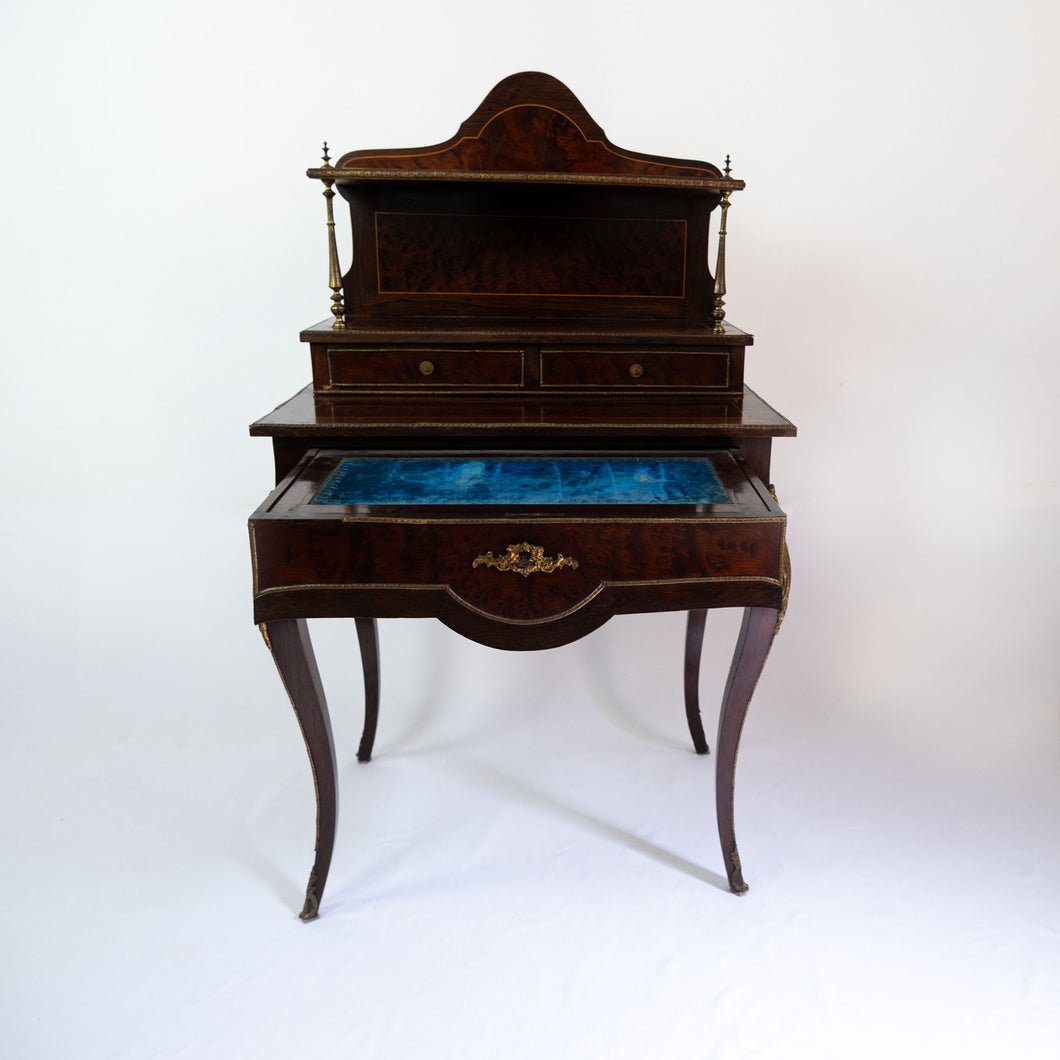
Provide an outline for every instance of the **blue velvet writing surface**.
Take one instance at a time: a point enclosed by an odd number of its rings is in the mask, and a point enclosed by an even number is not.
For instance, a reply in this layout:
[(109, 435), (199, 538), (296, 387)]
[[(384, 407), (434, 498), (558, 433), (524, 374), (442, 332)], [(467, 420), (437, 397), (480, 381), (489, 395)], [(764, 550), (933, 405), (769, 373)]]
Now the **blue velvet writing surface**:
[(498, 504), (512, 505), (727, 504), (731, 501), (708, 458), (587, 457), (561, 458), (488, 457), (477, 459), (435, 457), (411, 458), (370, 458), (344, 457), (311, 502), (320, 505), (431, 505)]

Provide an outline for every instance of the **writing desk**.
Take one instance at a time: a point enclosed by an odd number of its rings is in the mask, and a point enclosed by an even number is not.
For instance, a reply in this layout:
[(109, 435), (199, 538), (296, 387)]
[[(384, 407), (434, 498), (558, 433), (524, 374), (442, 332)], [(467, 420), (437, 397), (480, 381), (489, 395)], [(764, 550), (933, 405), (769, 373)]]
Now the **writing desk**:
[[(724, 219), (714, 273), (705, 261), (711, 211), (744, 185), (707, 163), (632, 154), (613, 147), (566, 87), (543, 74), (519, 74), (498, 85), (452, 140), (429, 149), (352, 153), (309, 174), (323, 181), (327, 201), (333, 318), (301, 333), (311, 352), (314, 382), (250, 428), (273, 441), (277, 486), (250, 519), (255, 614), (298, 716), (310, 756), (318, 802), (317, 848), (301, 918), (316, 918), (332, 855), (336, 809), (335, 753), (326, 701), (306, 625), (307, 618), (354, 617), (365, 671), (365, 726), (357, 757), (370, 760), (378, 715), (379, 665), (376, 618), (433, 617), (476, 642), (512, 651), (569, 644), (618, 614), (686, 610), (685, 707), (694, 749), (708, 753), (697, 700), (699, 663), (707, 608), (737, 606), (745, 611), (718, 722), (716, 783), (719, 834), (731, 891), (746, 891), (733, 827), (733, 784), (738, 741), (748, 705), (785, 607), (789, 577), (784, 516), (769, 485), (771, 441), (796, 429), (743, 383), (744, 351), (753, 338), (724, 321)], [(340, 276), (332, 210), (333, 186), (350, 202), (354, 253), (350, 271)]]

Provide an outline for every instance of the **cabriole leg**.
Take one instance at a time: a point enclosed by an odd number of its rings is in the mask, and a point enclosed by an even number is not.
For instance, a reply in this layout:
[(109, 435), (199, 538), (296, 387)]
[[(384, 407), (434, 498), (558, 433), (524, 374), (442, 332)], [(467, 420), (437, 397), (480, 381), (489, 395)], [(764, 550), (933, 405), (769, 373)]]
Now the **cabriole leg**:
[(716, 800), (719, 837), (731, 891), (736, 894), (745, 893), (748, 888), (743, 878), (734, 832), (734, 779), (739, 740), (749, 704), (767, 658), (777, 626), (778, 612), (770, 608), (753, 607), (745, 609), (742, 625), (732, 661), (720, 715), (716, 748)]
[(299, 917), (304, 921), (316, 920), (332, 857), (337, 812), (335, 751), (328, 709), (305, 619), (280, 619), (262, 623), (260, 627), (289, 696), (304, 737), (313, 773), (317, 802), (316, 855), (307, 886), (305, 902)]
[(377, 726), (380, 689), (380, 676), (377, 620), (373, 618), (356, 618), (356, 625), (363, 669), (365, 690), (364, 727), (357, 755), (359, 762), (367, 762), (371, 760)]
[(690, 610), (688, 616), (685, 647), (684, 680), (685, 705), (687, 720), (694, 748), (697, 754), (704, 755), (709, 753), (709, 747), (706, 741), (701, 716), (699, 701), (699, 678), (706, 617), (708, 612), (704, 609)]

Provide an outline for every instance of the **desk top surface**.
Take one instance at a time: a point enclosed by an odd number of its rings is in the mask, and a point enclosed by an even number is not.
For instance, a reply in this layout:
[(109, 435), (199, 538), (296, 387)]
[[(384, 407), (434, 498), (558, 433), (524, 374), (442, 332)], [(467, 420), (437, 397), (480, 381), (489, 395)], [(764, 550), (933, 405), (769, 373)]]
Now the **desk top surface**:
[(252, 436), (301, 437), (384, 435), (400, 437), (462, 434), (466, 435), (591, 437), (605, 435), (668, 437), (701, 437), (705, 435), (787, 437), (795, 436), (797, 427), (747, 387), (742, 395), (697, 398), (685, 397), (628, 400), (585, 397), (543, 400), (526, 397), (454, 398), (448, 402), (410, 396), (399, 400), (354, 396), (315, 396), (309, 385), (249, 427)]

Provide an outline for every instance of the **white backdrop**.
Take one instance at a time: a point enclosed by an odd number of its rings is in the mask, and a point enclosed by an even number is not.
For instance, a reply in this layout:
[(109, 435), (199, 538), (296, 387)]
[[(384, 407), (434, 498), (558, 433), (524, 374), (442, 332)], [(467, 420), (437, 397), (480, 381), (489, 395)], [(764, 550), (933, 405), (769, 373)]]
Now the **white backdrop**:
[[(1052, 0), (973, 0), (495, 3), (462, 0), (333, 6), (218, 0), (170, 5), (9, 1), (0, 13), (4, 478), (0, 906), (0, 1049), (9, 1057), (720, 1057), (1053, 1056), (1060, 1033), (1060, 731), (1056, 653), (1056, 370), (1058, 13)], [(272, 481), (269, 443), (247, 438), (245, 426), (309, 380), (308, 356), (296, 333), (328, 312), (322, 200), (304, 174), (320, 150), (423, 145), (447, 138), (500, 77), (535, 68), (563, 79), (619, 146), (732, 163), (748, 186), (730, 211), (729, 319), (755, 334), (748, 381), (800, 426), (800, 438), (776, 442), (773, 476), (789, 518), (794, 580), (790, 611), (751, 711), (737, 781), (737, 831), (751, 893), (740, 901), (721, 890), (710, 763), (689, 753), (680, 700), (681, 616), (617, 619), (584, 641), (546, 654), (504, 655), (463, 641), (434, 623), (385, 623), (382, 719), (374, 764), (353, 762), (361, 707), (352, 623), (316, 623), (341, 751), (340, 831), (322, 920), (305, 927), (294, 918), (311, 858), (313, 807), (308, 764), (282, 689), (251, 620), (245, 521)], [(715, 702), (735, 629), (732, 615), (711, 616), (704, 703)]]

